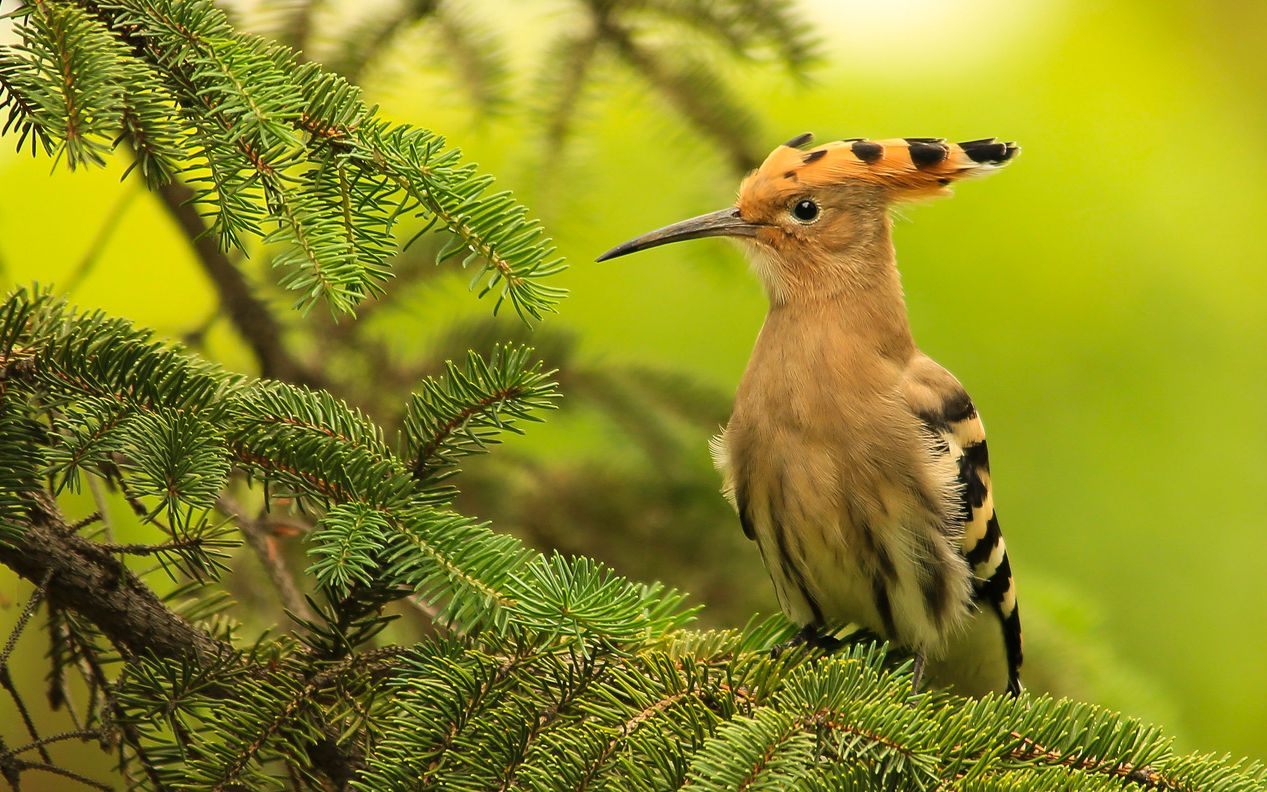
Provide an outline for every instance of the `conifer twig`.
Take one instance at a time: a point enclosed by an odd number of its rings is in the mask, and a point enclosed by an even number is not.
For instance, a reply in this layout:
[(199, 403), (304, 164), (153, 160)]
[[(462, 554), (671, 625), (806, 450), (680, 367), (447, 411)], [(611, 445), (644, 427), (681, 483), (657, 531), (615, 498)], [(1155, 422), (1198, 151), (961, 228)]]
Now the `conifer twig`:
[(8, 666), (8, 660), (16, 646), (17, 641), (40, 603), (46, 596), (52, 573), (46, 573), (27, 602), (13, 627), (0, 655), (0, 684), (12, 698), (28, 733), (36, 743), (42, 759), (47, 763), (52, 761), (39, 736), (37, 729), (28, 709), (13, 683)]
[(282, 601), (285, 608), (296, 618), (307, 621), (312, 620), (313, 616), (294, 577), (274, 548), (264, 524), (259, 520), (249, 517), (235, 500), (227, 496), (221, 496), (216, 503), (218, 509), (237, 523), (244, 537), (261, 564)]

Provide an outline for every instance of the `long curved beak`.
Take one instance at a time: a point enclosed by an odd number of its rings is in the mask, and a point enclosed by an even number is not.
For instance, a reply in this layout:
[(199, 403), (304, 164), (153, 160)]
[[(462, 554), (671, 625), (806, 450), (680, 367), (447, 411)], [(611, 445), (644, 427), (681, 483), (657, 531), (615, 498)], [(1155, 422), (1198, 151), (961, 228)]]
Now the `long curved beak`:
[(737, 208), (730, 207), (682, 221), (647, 233), (618, 245), (600, 256), (595, 260), (601, 262), (631, 253), (674, 242), (712, 236), (753, 237), (761, 226), (742, 219)]

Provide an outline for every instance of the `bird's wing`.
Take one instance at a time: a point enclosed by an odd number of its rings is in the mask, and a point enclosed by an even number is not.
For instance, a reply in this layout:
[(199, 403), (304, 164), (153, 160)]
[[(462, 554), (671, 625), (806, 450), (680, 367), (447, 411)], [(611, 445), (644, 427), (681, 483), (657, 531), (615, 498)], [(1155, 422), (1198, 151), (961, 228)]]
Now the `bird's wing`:
[(972, 572), (975, 599), (989, 604), (997, 613), (1002, 624), (1009, 673), (1008, 690), (1014, 694), (1019, 692), (1019, 671), (1022, 661), (1022, 639), (1015, 585), (1005, 544), (995, 510), (985, 433), (982, 421), (968, 395), (954, 378), (938, 366), (938, 371), (908, 382), (908, 403), (931, 436), (933, 453), (950, 455), (957, 469), (955, 488), (961, 498), (961, 508), (956, 518), (963, 521), (960, 549)]
[(739, 502), (735, 479), (725, 438), (725, 431), (710, 439), (709, 447), (714, 466), (722, 475), (723, 481), (721, 492), (739, 516), (743, 531), (747, 539), (755, 541), (756, 537), (755, 529), (746, 510)]

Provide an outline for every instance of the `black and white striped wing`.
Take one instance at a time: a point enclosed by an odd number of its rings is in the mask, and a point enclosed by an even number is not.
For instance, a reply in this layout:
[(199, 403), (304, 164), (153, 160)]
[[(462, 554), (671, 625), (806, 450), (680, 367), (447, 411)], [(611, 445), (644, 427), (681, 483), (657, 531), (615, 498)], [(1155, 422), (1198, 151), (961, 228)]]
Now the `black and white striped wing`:
[(975, 601), (997, 613), (1002, 628), (1008, 668), (1008, 691), (1014, 695), (1020, 692), (1019, 671), (1023, 659), (1021, 630), (1015, 585), (1005, 543), (995, 510), (984, 426), (973, 404), (966, 394), (960, 392), (946, 402), (939, 413), (922, 415), (925, 425), (944, 442), (946, 450), (957, 462), (957, 478), (962, 500), (963, 533), (960, 548), (973, 574), (973, 586)]

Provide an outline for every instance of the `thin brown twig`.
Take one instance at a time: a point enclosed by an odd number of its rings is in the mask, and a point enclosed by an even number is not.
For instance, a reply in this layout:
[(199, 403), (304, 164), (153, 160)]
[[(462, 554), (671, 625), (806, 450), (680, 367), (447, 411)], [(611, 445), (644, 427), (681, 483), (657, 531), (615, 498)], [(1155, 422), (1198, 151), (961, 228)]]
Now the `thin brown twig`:
[(33, 770), (46, 772), (68, 778), (81, 784), (107, 792), (112, 792), (112, 786), (97, 781), (79, 773), (45, 762), (28, 762), (23, 760), (13, 759), (12, 763), (13, 769), (19, 774)]
[[(46, 596), (51, 577), (50, 572), (45, 574), (20, 614), (0, 655), (0, 684), (13, 700), (28, 733), (37, 743), (40, 739), (36, 726), (24, 701), (18, 692), (13, 682), (8, 666), (8, 660), (16, 646), (17, 641), (39, 604)], [(47, 763), (52, 761), (43, 745), (38, 745), (41, 756)]]
[(108, 503), (100, 482), (95, 475), (87, 475), (89, 489), (97, 509), (97, 513), (102, 523), (104, 536), (108, 542), (115, 542), (115, 536), (112, 521), (109, 516)]
[(206, 542), (206, 537), (192, 537), (181, 540), (177, 540), (155, 545), (141, 543), (125, 544), (102, 543), (98, 544), (104, 551), (123, 555), (144, 556), (160, 554), (168, 552), (176, 552), (190, 548), (198, 547)]
[(6, 665), (8, 660), (12, 653), (21, 634), (37, 608), (47, 594), (49, 585), (53, 574), (52, 570), (47, 570), (42, 576), (40, 581), (35, 590), (20, 614), (3, 648), (0, 652), (0, 666)]
[(77, 533), (89, 526), (101, 520), (103, 516), (101, 512), (94, 512), (72, 524), (68, 525), (67, 530), (71, 533)]
[[(14, 702), (17, 710), (29, 735), (34, 739), (39, 739), (37, 729), (29, 710), (13, 682), (8, 666), (5, 664), (0, 666), (0, 686), (7, 692)], [(46, 750), (41, 745), (39, 749), (42, 757), (47, 761), (52, 761)]]
[(76, 267), (64, 282), (63, 291), (68, 295), (73, 294), (92, 271), (100, 259), (102, 253), (113, 237), (120, 224), (121, 219), (135, 198), (142, 191), (138, 186), (126, 190), (110, 210)]
[(27, 751), (34, 750), (59, 742), (74, 739), (80, 739), (86, 741), (90, 739), (102, 739), (103, 733), (98, 729), (76, 729), (45, 737), (30, 742), (7, 750), (6, 753), (12, 756), (16, 756)]
[(221, 496), (216, 503), (217, 509), (235, 521), (239, 526), (244, 537), (264, 569), (284, 606), (295, 619), (311, 620), (313, 615), (293, 575), (276, 549), (267, 529), (261, 520), (248, 516), (239, 503), (227, 496)]

